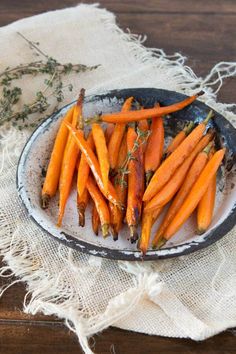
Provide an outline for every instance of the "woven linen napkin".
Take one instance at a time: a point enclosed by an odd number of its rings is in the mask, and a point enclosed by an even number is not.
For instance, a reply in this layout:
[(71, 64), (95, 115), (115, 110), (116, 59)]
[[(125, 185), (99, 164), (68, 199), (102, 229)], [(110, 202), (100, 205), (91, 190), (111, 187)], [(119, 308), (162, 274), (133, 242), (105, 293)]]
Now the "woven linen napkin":
[[(5, 275), (10, 268), (19, 281), (25, 281), (28, 290), (24, 303), (24, 311), (34, 314), (38, 312), (55, 315), (65, 320), (66, 325), (77, 334), (83, 350), (87, 353), (92, 353), (88, 345), (88, 337), (106, 328), (110, 325), (139, 332), (172, 337), (187, 337), (197, 340), (202, 340), (230, 327), (236, 326), (236, 252), (235, 229), (222, 239), (210, 247), (192, 254), (174, 259), (155, 262), (120, 262), (93, 257), (73, 250), (61, 245), (49, 237), (30, 220), (17, 196), (15, 175), (17, 162), (24, 144), (30, 134), (30, 130), (26, 129), (20, 131), (10, 125), (0, 126), (1, 143), (0, 182), (0, 250), (5, 262), (1, 269), (1, 275)], [(236, 74), (236, 63), (218, 63), (205, 79), (196, 77), (192, 70), (184, 65), (184, 58), (178, 54), (168, 57), (162, 50), (145, 48), (142, 44), (142, 38), (122, 31), (116, 24), (114, 14), (96, 6), (82, 5), (76, 7), (47, 13), (18, 21), (0, 29), (0, 46), (1, 50), (0, 71), (8, 67), (34, 60), (27, 44), (17, 32), (21, 33), (31, 40), (39, 43), (42, 50), (62, 62), (82, 63), (88, 65), (101, 65), (94, 71), (71, 75), (69, 80), (73, 83), (75, 93), (83, 86), (88, 94), (104, 92), (113, 88), (152, 87), (168, 89), (190, 94), (201, 88), (206, 91), (203, 100), (234, 122), (236, 117), (232, 112), (235, 106), (216, 103), (216, 92), (222, 84), (222, 78)], [(34, 94), (39, 89), (40, 79), (25, 78), (21, 83), (24, 93), (24, 101), (19, 101), (19, 108), (25, 101), (29, 103)], [(63, 104), (69, 103), (75, 97), (69, 92), (65, 97)]]

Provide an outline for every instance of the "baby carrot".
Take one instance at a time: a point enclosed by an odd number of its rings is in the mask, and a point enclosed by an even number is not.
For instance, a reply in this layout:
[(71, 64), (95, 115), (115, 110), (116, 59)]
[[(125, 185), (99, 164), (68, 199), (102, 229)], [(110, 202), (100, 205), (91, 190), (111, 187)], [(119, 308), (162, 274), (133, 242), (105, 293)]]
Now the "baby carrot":
[(108, 187), (108, 193), (105, 189), (103, 183), (99, 164), (97, 159), (94, 153), (88, 143), (83, 137), (78, 130), (74, 129), (71, 124), (67, 123), (65, 123), (65, 124), (71, 133), (77, 145), (86, 158), (95, 179), (101, 191), (108, 200), (115, 204), (119, 207), (123, 207), (118, 199), (116, 192), (113, 186), (109, 180)]
[[(211, 223), (214, 209), (216, 192), (216, 174), (215, 174), (212, 179), (207, 189), (207, 190), (200, 201), (198, 205), (197, 213), (197, 217), (198, 233), (201, 234), (205, 232), (208, 228)], [(209, 157), (215, 153), (212, 150)]]
[(153, 174), (159, 166), (160, 164), (163, 152), (164, 140), (164, 132), (163, 121), (162, 117), (156, 117), (156, 118), (152, 120), (151, 130), (151, 134), (147, 142), (147, 146), (145, 151), (144, 162), (145, 170), (146, 182), (146, 186), (147, 186)]
[(95, 123), (92, 126), (92, 132), (97, 154), (100, 167), (102, 179), (104, 187), (106, 194), (108, 190), (109, 172), (110, 167), (109, 163), (108, 152), (105, 138), (104, 133), (102, 128), (99, 124)]
[[(115, 127), (110, 139), (108, 146), (108, 152), (110, 167), (113, 171), (116, 167), (116, 166), (118, 158), (119, 150), (122, 139), (125, 132), (126, 124), (124, 123), (116, 123)], [(124, 103), (121, 111), (124, 112), (130, 111), (133, 99), (133, 97), (128, 97), (130, 98), (126, 99)]]
[(110, 139), (113, 133), (115, 126), (113, 123), (107, 123), (107, 125), (105, 131), (105, 138), (108, 145), (110, 140)]
[(184, 202), (175, 216), (167, 228), (163, 237), (167, 240), (171, 238), (179, 229), (185, 222), (192, 213), (205, 193), (212, 179), (216, 173), (224, 157), (225, 153), (225, 149), (220, 149), (222, 150), (217, 151), (209, 161), (201, 173)]
[(194, 126), (194, 122), (191, 122), (187, 124), (182, 131), (179, 132), (172, 140), (166, 150), (164, 156), (164, 158), (167, 158), (180, 144), (192, 130)]
[(62, 122), (67, 122), (71, 123), (73, 116), (74, 105), (67, 112), (63, 119), (58, 131), (51, 155), (49, 164), (47, 170), (46, 177), (43, 185), (42, 192), (42, 208), (44, 209), (48, 207), (49, 200), (55, 195), (57, 190), (60, 176), (61, 167), (63, 156), (64, 151), (66, 144), (68, 136), (68, 130)]
[(140, 154), (140, 148), (134, 150), (135, 144), (137, 140), (137, 134), (133, 127), (129, 127), (127, 134), (127, 148), (128, 152), (132, 157), (128, 164), (128, 171), (129, 169), (128, 177), (128, 192), (127, 201), (126, 218), (130, 231), (130, 239), (133, 244), (138, 238), (137, 227), (141, 214), (142, 202), (142, 198), (144, 186), (144, 172)]
[[(160, 192), (158, 192), (156, 196), (154, 196), (146, 205), (144, 210), (149, 211), (155, 208), (161, 207), (167, 204), (177, 192), (181, 186), (190, 167), (195, 158), (199, 152), (199, 148), (202, 146), (199, 142), (188, 158), (184, 162), (176, 171), (169, 181), (167, 183)], [(208, 154), (211, 147), (211, 143), (207, 147), (207, 148), (202, 151), (197, 159), (196, 164), (196, 169), (194, 163), (194, 170), (203, 168), (204, 163), (206, 163), (208, 158)]]
[(147, 212), (143, 212), (142, 218), (141, 233), (140, 240), (138, 245), (138, 249), (141, 250), (143, 255), (145, 255), (147, 251), (151, 233), (151, 229), (153, 224), (153, 217), (152, 212), (146, 213)]
[(109, 209), (104, 198), (102, 194), (98, 188), (95, 181), (94, 180), (90, 175), (87, 182), (87, 188), (91, 197), (93, 200), (96, 206), (97, 212), (98, 212), (101, 224), (102, 234), (104, 238), (108, 236), (109, 233), (110, 217)]
[(199, 152), (197, 156), (189, 170), (187, 174), (184, 182), (179, 191), (176, 195), (161, 224), (154, 237), (152, 245), (154, 249), (159, 245), (160, 241), (159, 241), (163, 236), (166, 229), (173, 218), (180, 208), (189, 192), (199, 176), (206, 164), (207, 163), (209, 150), (212, 144), (212, 142), (205, 147), (203, 151)]
[(77, 207), (79, 218), (79, 226), (80, 226), (84, 227), (85, 223), (85, 210), (87, 206), (89, 199), (89, 195), (87, 190), (86, 188), (81, 196), (77, 193)]
[(150, 212), (146, 212), (144, 211), (142, 215), (142, 219), (141, 236), (139, 241), (138, 248), (142, 251), (143, 255), (145, 255), (147, 251), (151, 234), (151, 230), (153, 225), (157, 219), (160, 214), (162, 210), (162, 208), (159, 208), (155, 210)]
[(93, 201), (92, 214), (92, 227), (95, 235), (98, 235), (99, 231), (100, 224), (100, 220), (99, 215), (97, 211), (95, 203)]
[[(77, 189), (79, 196), (83, 196), (82, 195), (86, 187), (88, 176), (89, 176), (90, 168), (87, 162), (85, 155), (82, 153), (79, 165), (77, 179)], [(87, 139), (87, 142), (91, 149), (94, 150), (94, 143), (92, 133), (90, 132)]]
[(177, 148), (161, 165), (157, 170), (153, 176), (145, 192), (143, 197), (143, 201), (147, 201), (151, 199), (155, 194), (161, 190), (163, 186), (167, 183), (178, 167), (179, 167), (192, 151), (203, 135), (206, 127), (207, 123), (212, 116), (213, 112), (211, 110), (206, 119), (195, 128), (183, 141)]
[[(126, 159), (127, 155), (127, 151), (126, 132), (125, 134), (122, 141), (119, 152), (117, 166), (117, 174), (115, 178), (114, 179), (114, 184), (117, 195), (119, 199), (124, 207), (126, 205), (127, 189), (127, 174), (124, 175), (122, 180), (120, 171), (122, 168)], [(116, 239), (118, 238), (118, 234), (121, 228), (123, 220), (125, 215), (124, 210), (122, 210), (116, 206), (114, 204), (113, 208), (111, 205), (111, 230), (114, 238)]]
[[(66, 145), (62, 162), (60, 178), (59, 185), (59, 205), (58, 222), (58, 226), (61, 226), (62, 220), (64, 213), (66, 204), (71, 188), (71, 186), (77, 159), (79, 154), (79, 150), (70, 132)], [(73, 112), (72, 126), (75, 127), (79, 124), (82, 124), (78, 121), (82, 120), (82, 107), (84, 96), (84, 89), (82, 89), (78, 100)], [(78, 134), (84, 134), (81, 129)]]
[(101, 222), (100, 224), (100, 219), (98, 214), (96, 206), (93, 200), (92, 201), (93, 204), (92, 209), (92, 217), (91, 222), (92, 220), (92, 225), (93, 231), (96, 236), (98, 236), (99, 229)]
[(204, 92), (202, 91), (182, 101), (168, 106), (162, 107), (157, 107), (146, 109), (142, 109), (130, 112), (121, 112), (115, 113), (105, 114), (99, 117), (98, 116), (98, 120), (105, 122), (116, 123), (125, 123), (137, 121), (139, 120), (152, 118), (163, 115), (178, 111), (189, 105), (200, 96), (204, 94)]

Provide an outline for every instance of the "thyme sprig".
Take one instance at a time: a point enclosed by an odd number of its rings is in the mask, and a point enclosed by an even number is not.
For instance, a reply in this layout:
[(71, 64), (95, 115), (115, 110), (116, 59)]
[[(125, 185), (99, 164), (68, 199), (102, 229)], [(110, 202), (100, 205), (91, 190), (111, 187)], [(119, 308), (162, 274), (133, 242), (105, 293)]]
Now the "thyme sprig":
[(149, 137), (151, 132), (150, 130), (144, 131), (140, 130), (137, 126), (136, 133), (137, 131), (137, 136), (134, 143), (132, 150), (127, 152), (127, 154), (122, 166), (119, 168), (117, 174), (115, 178), (115, 184), (119, 184), (123, 188), (127, 188), (127, 183), (125, 179), (125, 176), (129, 174), (130, 172), (128, 168), (130, 160), (136, 160), (135, 153), (141, 146), (147, 142), (148, 137)]
[[(70, 63), (62, 64), (52, 57), (43, 52), (39, 47), (39, 43), (30, 40), (20, 33), (17, 34), (28, 43), (31, 50), (33, 50), (35, 55), (43, 58), (40, 60), (33, 61), (27, 64), (21, 64), (14, 67), (7, 67), (4, 71), (0, 73), (0, 86), (1, 90), (0, 103), (0, 125), (6, 122), (10, 122), (21, 130), (24, 127), (33, 127), (37, 125), (35, 121), (28, 122), (29, 116), (34, 113), (39, 113), (41, 114), (47, 110), (51, 105), (48, 99), (51, 97), (55, 97), (53, 111), (57, 110), (59, 103), (63, 101), (65, 89), (72, 91), (74, 86), (71, 84), (65, 85), (63, 82), (63, 78), (73, 72), (75, 73), (79, 73), (96, 69), (99, 65), (89, 67), (82, 64), (74, 64)], [(20, 111), (15, 110), (15, 105), (22, 99), (23, 91), (20, 87), (14, 85), (15, 81), (23, 79), (25, 75), (30, 75), (33, 77), (40, 75), (45, 75), (44, 85), (45, 85), (44, 89), (36, 91), (35, 96), (32, 102), (25, 103)], [(38, 122), (41, 117), (39, 116)]]

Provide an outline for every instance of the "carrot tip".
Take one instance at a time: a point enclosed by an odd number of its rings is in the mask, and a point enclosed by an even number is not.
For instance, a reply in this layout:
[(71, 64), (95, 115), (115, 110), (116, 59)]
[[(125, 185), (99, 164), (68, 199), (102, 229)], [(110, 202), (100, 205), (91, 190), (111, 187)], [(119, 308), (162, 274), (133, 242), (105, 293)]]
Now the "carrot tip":
[(136, 243), (136, 241), (137, 241), (139, 237), (137, 231), (137, 229), (135, 225), (132, 225), (128, 228), (130, 228), (130, 239), (131, 243)]
[(102, 235), (104, 239), (105, 238), (109, 236), (109, 224), (103, 224), (101, 227), (102, 231)]
[(78, 211), (79, 217), (79, 226), (84, 227), (85, 225), (85, 216), (84, 211), (80, 210)]
[(158, 241), (156, 245), (156, 248), (159, 249), (161, 248), (166, 244), (167, 240), (163, 238), (159, 240)]
[(147, 187), (154, 173), (154, 172), (150, 170), (151, 171), (147, 171), (146, 174), (145, 178), (146, 180), (146, 187)]
[(45, 195), (42, 195), (41, 201), (41, 205), (42, 209), (47, 209), (49, 204), (50, 198), (51, 197), (47, 194), (43, 194)]
[(207, 231), (204, 229), (199, 229), (201, 228), (197, 229), (197, 234), (200, 235), (205, 233)]
[(205, 91), (202, 90), (196, 94), (197, 97), (201, 96), (205, 94)]
[(110, 229), (111, 231), (112, 237), (113, 235), (113, 240), (116, 241), (118, 240), (118, 233), (115, 227), (115, 225), (111, 225)]

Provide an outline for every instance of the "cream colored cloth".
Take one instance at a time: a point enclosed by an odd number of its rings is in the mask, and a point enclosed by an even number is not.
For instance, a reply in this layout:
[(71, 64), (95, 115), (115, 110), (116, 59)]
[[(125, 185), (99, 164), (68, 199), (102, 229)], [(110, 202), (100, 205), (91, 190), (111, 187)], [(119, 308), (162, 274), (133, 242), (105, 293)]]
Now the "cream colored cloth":
[[(26, 282), (28, 292), (25, 298), (24, 311), (34, 314), (40, 311), (46, 314), (53, 314), (65, 320), (68, 327), (76, 333), (85, 353), (92, 353), (88, 346), (87, 338), (111, 325), (139, 332), (172, 337), (187, 337), (197, 340), (202, 340), (230, 327), (236, 326), (236, 253), (235, 230), (213, 245), (196, 253), (170, 260), (151, 262), (119, 262), (97, 258), (71, 250), (51, 239), (30, 220), (20, 202), (16, 190), (15, 182), (16, 165), (23, 146), (30, 133), (27, 129), (21, 132), (5, 126), (1, 128), (0, 201), (0, 249), (6, 263), (1, 270), (1, 276), (10, 269), (19, 279)], [(1, 71), (6, 67), (35, 60), (25, 41), (17, 34), (18, 31), (33, 41), (40, 42), (40, 48), (62, 62), (82, 63), (88, 65), (102, 64), (99, 69), (70, 77), (76, 93), (83, 85), (89, 94), (116, 88), (141, 87), (155, 87), (169, 89), (190, 94), (198, 88), (204, 88), (207, 92), (205, 99), (207, 103), (227, 116), (232, 122), (236, 116), (230, 111), (236, 105), (226, 106), (215, 102), (214, 89), (221, 88), (222, 78), (236, 74), (236, 63), (219, 63), (205, 79), (197, 78), (190, 68), (184, 66), (184, 58), (178, 54), (168, 58), (162, 50), (149, 50), (142, 46), (142, 38), (124, 32), (117, 27), (114, 15), (96, 6), (81, 5), (77, 7), (48, 13), (22, 20), (0, 29)], [(21, 83), (25, 91), (24, 99), (28, 103), (41, 81), (28, 78)], [(63, 104), (70, 102), (74, 97), (68, 94)]]

